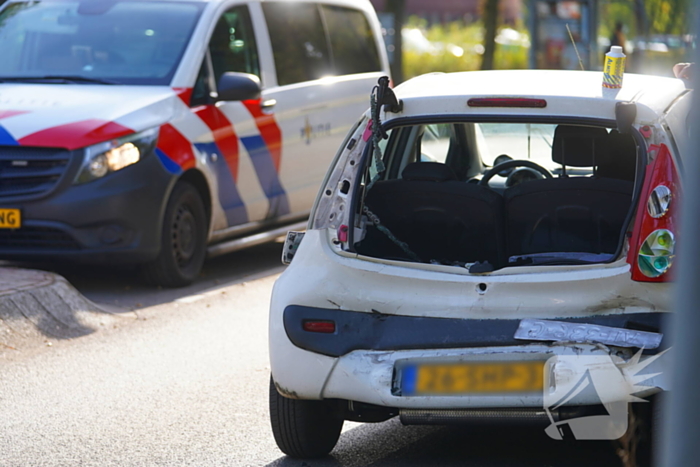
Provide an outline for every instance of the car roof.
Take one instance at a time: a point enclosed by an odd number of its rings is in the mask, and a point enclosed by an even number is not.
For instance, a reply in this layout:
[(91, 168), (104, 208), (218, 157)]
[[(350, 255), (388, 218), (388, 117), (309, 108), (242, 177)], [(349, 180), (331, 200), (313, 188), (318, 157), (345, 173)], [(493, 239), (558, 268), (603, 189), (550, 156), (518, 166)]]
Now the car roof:
[[(386, 119), (416, 115), (477, 114), (494, 115), (530, 115), (576, 117), (611, 120), (615, 119), (615, 103), (636, 101), (638, 110), (637, 123), (650, 123), (658, 119), (678, 97), (688, 92), (680, 79), (625, 73), (621, 89), (607, 89), (602, 86), (603, 72), (546, 70), (499, 70), (453, 73), (446, 74), (435, 73), (419, 76), (400, 85), (395, 89), (397, 96), (404, 101), (404, 111), (399, 114), (387, 114)], [(481, 97), (511, 97), (544, 99), (547, 103), (546, 108), (471, 108), (467, 106), (468, 99)]]

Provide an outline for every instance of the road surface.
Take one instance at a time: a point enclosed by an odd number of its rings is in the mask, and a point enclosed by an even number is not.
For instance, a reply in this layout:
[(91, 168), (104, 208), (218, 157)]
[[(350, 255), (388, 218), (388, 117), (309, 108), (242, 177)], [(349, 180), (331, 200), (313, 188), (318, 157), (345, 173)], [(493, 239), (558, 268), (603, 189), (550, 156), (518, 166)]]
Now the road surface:
[(90, 299), (126, 316), (116, 327), (71, 340), (59, 341), (37, 349), (3, 352), (0, 367), (0, 466), (319, 466), (561, 466), (620, 466), (612, 442), (575, 442), (568, 444), (548, 439), (540, 428), (509, 429), (499, 428), (402, 426), (396, 419), (378, 424), (347, 423), (333, 455), (323, 460), (294, 460), (284, 457), (274, 443), (268, 421), (267, 396), (269, 370), (266, 335), (268, 301), (274, 281), (281, 271), (279, 244), (269, 244), (207, 262), (202, 279), (186, 289), (164, 290), (142, 286), (132, 272), (74, 268), (51, 268), (64, 275)]

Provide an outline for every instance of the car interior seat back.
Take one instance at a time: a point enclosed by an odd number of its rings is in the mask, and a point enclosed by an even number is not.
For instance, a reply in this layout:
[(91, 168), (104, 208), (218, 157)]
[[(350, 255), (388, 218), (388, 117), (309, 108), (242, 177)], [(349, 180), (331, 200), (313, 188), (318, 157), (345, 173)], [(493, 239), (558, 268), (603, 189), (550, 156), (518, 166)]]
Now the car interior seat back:
[(552, 146), (552, 160), (555, 162), (564, 166), (577, 167), (593, 167), (596, 163), (597, 156), (603, 152), (607, 142), (608, 134), (605, 128), (565, 125), (558, 125), (555, 130)]
[[(438, 163), (420, 162), (407, 165), (402, 174), (402, 179), (378, 181), (369, 191), (365, 200), (366, 205), (397, 238), (406, 243), (423, 262), (435, 261), (445, 263), (487, 261), (495, 267), (503, 266), (505, 259), (505, 246), (503, 234), (503, 201), (501, 195), (486, 187), (461, 182), (447, 176), (448, 171), (435, 167), (440, 164), (451, 172), (450, 168)], [(369, 228), (365, 239), (357, 246), (358, 252), (382, 257), (393, 256), (399, 259), (407, 259), (407, 255), (383, 233), (374, 228)]]
[[(612, 253), (616, 251), (624, 222), (630, 209), (634, 184), (632, 180), (596, 176), (592, 177), (563, 177), (526, 182), (507, 189), (504, 193), (506, 217), (506, 235), (507, 253), (509, 257), (539, 253), (567, 252), (584, 253)], [(555, 131), (552, 152), (553, 161), (579, 167), (592, 167), (600, 161), (606, 172), (610, 153), (607, 144), (609, 136), (604, 128), (560, 126)]]
[(606, 139), (605, 151), (601, 152), (601, 157), (597, 157), (597, 164), (596, 177), (609, 178), (633, 182), (635, 178), (637, 155), (637, 147), (632, 136), (627, 134), (621, 134), (616, 130), (612, 130), (609, 134)]
[(402, 172), (402, 179), (410, 181), (429, 181), (440, 182), (457, 180), (457, 177), (455, 173), (450, 167), (445, 164), (436, 162), (415, 162), (407, 165)]

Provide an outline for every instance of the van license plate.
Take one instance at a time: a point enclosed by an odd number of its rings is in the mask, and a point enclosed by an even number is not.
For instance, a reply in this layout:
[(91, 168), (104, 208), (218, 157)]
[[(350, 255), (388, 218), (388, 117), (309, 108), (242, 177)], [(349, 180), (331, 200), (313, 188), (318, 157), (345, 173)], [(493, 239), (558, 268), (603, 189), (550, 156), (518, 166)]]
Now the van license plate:
[(408, 365), (402, 368), (401, 375), (401, 392), (402, 396), (421, 395), (453, 395), (479, 393), (505, 393), (542, 391), (543, 385), (544, 361), (529, 361), (527, 362), (510, 362), (427, 364)]
[(0, 208), (0, 228), (16, 229), (21, 227), (21, 213), (19, 209), (14, 209)]

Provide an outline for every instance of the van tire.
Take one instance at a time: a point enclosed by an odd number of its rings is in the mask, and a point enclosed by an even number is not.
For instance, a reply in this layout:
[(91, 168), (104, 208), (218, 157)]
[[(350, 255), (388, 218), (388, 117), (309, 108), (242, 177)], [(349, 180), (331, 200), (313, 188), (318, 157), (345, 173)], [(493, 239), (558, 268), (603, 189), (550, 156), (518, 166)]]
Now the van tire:
[(156, 285), (168, 287), (182, 287), (190, 284), (199, 276), (206, 254), (207, 218), (203, 202), (199, 193), (193, 185), (187, 182), (178, 181), (173, 189), (167, 204), (162, 224), (160, 252), (154, 261), (144, 265), (143, 271), (148, 281)]
[(339, 438), (344, 420), (334, 413), (333, 409), (328, 403), (318, 400), (300, 400), (283, 397), (278, 391), (272, 378), (270, 378), (270, 388), (269, 397), (271, 426), (276, 443), (282, 452), (293, 458), (316, 458), (323, 457), (329, 454), (335, 446)]

